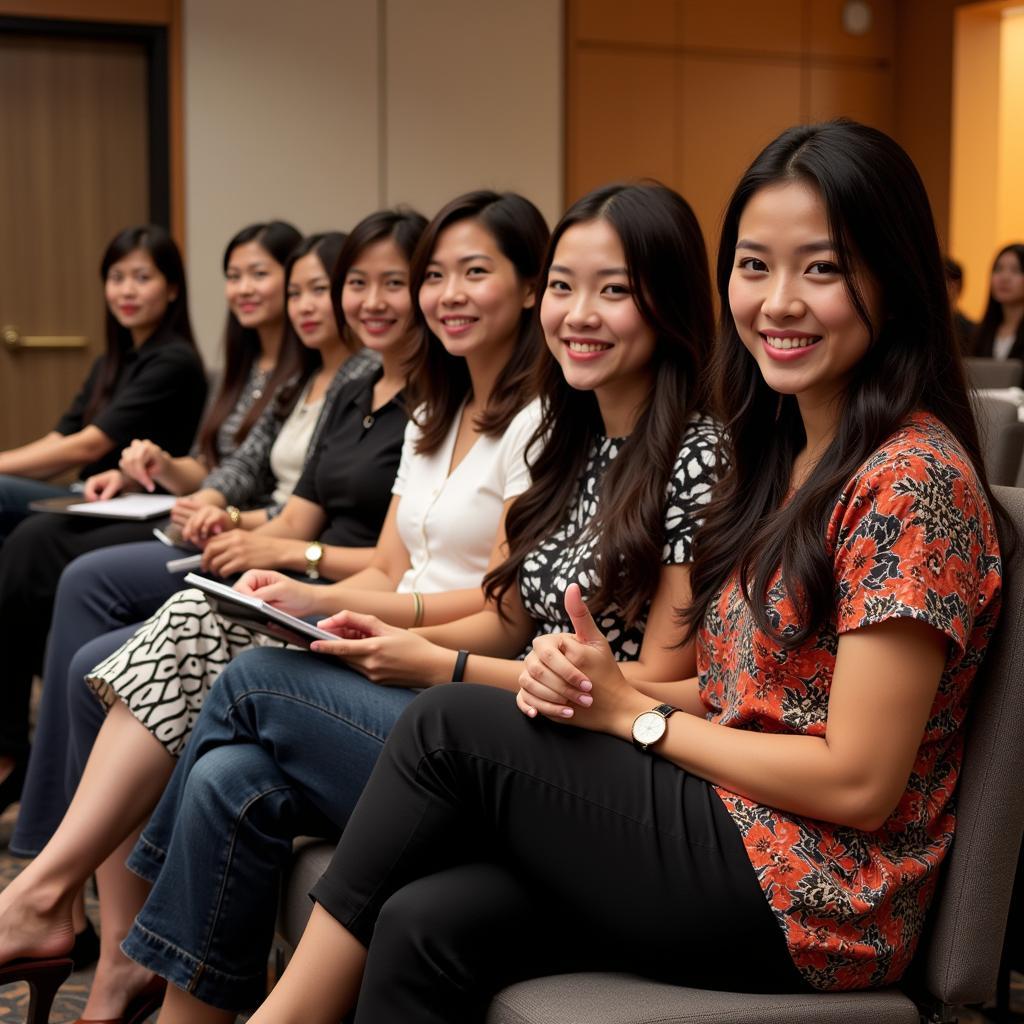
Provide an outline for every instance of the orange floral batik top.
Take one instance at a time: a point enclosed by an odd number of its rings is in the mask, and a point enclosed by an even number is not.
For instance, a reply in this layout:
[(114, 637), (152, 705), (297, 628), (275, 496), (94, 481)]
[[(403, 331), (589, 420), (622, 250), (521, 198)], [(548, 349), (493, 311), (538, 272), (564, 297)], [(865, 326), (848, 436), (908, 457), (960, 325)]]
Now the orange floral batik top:
[[(917, 943), (940, 866), (953, 838), (955, 819), (953, 796), (962, 758), (962, 729), (970, 688), (998, 616), (1001, 566), (992, 512), (968, 457), (947, 429), (931, 415), (916, 414), (867, 461), (844, 488), (828, 523), (826, 543), (834, 562), (835, 610), (830, 621), (796, 649), (788, 651), (757, 626), (734, 577), (712, 604), (698, 637), (699, 688), (710, 720), (735, 729), (824, 736), (839, 635), (898, 616), (927, 622), (950, 638), (948, 658), (905, 793), (884, 826), (873, 832), (795, 816), (718, 788), (718, 793), (737, 825), (762, 888), (784, 932), (795, 964), (810, 985), (821, 990), (861, 988), (891, 983), (905, 971)], [(796, 627), (793, 605), (778, 577), (769, 590), (768, 619), (781, 635)]]

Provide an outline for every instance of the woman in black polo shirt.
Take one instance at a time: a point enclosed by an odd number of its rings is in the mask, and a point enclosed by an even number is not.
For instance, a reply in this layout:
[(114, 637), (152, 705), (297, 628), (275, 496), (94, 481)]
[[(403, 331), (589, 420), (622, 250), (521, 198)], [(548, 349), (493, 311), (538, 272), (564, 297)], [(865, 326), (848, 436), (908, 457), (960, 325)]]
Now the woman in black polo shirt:
[(151, 225), (124, 229), (109, 245), (100, 264), (106, 299), (106, 352), (96, 360), (80, 391), (53, 431), (26, 445), (0, 452), (0, 544), (26, 515), (30, 501), (66, 493), (68, 489), (44, 481), (75, 468), (81, 479), (116, 465), (122, 448), (137, 436), (151, 437), (174, 455), (187, 453), (205, 404), (206, 384), (189, 317), (185, 274), (178, 247), (163, 228)]
[[(28, 685), (20, 685), (11, 663), (23, 651), (42, 647), (31, 639), (39, 633), (32, 599), (40, 587), (51, 592), (62, 568), (73, 555), (60, 543), (39, 544), (33, 536), (27, 506), (34, 499), (68, 493), (68, 489), (43, 482), (46, 478), (77, 467), (82, 477), (116, 466), (122, 448), (137, 436), (149, 436), (174, 455), (188, 452), (205, 403), (206, 380), (189, 319), (185, 273), (178, 248), (164, 229), (153, 225), (124, 229), (109, 245), (100, 264), (106, 298), (106, 351), (96, 362), (82, 388), (53, 432), (20, 448), (0, 452), (0, 603), (8, 633), (22, 642), (9, 652), (5, 682), (16, 677), (0, 695), (0, 807), (6, 806), (20, 789), (27, 759)], [(101, 528), (118, 541), (138, 540), (140, 523), (103, 522)], [(96, 524), (92, 519), (69, 517), (69, 544)]]

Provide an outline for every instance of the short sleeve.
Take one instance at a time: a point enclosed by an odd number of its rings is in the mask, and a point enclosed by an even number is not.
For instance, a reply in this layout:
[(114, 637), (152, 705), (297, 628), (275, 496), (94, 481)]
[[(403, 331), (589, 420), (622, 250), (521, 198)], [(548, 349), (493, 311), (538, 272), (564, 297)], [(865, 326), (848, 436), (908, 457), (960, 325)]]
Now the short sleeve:
[(701, 507), (710, 501), (712, 489), (720, 473), (720, 454), (721, 435), (716, 425), (711, 420), (701, 420), (693, 425), (686, 435), (677, 457), (668, 489), (665, 520), (665, 540), (662, 559), (663, 565), (681, 565), (692, 561), (694, 536), (702, 521)]
[(527, 449), (535, 433), (540, 421), (541, 409), (540, 401), (535, 399), (515, 416), (507, 429), (502, 442), (503, 453), (506, 460), (503, 493), (503, 501), (506, 502), (518, 496), (527, 490), (531, 482), (531, 474), (527, 459)]
[(399, 466), (392, 489), (392, 494), (400, 496), (404, 493), (407, 481), (409, 477), (412, 461), (416, 456), (415, 448), (421, 434), (420, 428), (416, 424), (414, 415), (408, 422), (405, 429), (404, 437)]
[(837, 631), (841, 633), (906, 616), (932, 625), (964, 651), (978, 611), (986, 569), (986, 524), (991, 524), (991, 514), (975, 480), (967, 478), (962, 471), (920, 450), (891, 460), (852, 483), (846, 502), (836, 508), (839, 518), (834, 553), (837, 605)]
[[(201, 412), (206, 393), (205, 381), (198, 367), (197, 358), (190, 352), (184, 353), (170, 346), (149, 358), (123, 385), (116, 388), (108, 404), (99, 411), (92, 423), (118, 445), (126, 445), (135, 437), (152, 435), (150, 427), (154, 416), (169, 413), (172, 405), (188, 392), (196, 391), (191, 404), (196, 405), (196, 420)], [(189, 439), (194, 431), (194, 422)]]

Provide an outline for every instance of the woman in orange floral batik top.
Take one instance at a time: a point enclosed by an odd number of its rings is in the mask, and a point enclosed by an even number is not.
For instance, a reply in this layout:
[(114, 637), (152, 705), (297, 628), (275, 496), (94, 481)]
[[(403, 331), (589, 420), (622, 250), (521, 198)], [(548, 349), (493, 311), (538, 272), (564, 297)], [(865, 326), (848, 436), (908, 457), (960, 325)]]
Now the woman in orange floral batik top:
[(996, 517), (952, 335), (935, 230), (921, 180), (907, 155), (883, 134), (851, 122), (791, 129), (767, 147), (740, 182), (726, 214), (717, 270), (724, 319), (714, 371), (731, 448), (728, 467), (696, 541), (684, 625), (697, 641), (697, 678), (653, 685), (624, 678), (572, 582), (564, 600), (576, 632), (534, 639), (516, 699), (486, 687), (441, 687), (418, 696), (396, 724), (315, 896), (318, 903), (299, 950), (255, 1022), (336, 1021), (358, 999), (355, 1021), (482, 1021), (492, 992), (517, 978), (582, 969), (622, 969), (681, 983), (759, 991), (864, 988), (894, 982), (912, 957), (955, 825), (953, 803), (971, 686), (997, 618), (1001, 569)]

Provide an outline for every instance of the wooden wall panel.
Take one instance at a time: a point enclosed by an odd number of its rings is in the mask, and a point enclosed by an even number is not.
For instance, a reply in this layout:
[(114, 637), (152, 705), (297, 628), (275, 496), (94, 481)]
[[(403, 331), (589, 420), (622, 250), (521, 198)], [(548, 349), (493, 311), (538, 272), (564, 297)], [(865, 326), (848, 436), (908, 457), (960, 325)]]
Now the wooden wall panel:
[(852, 36), (841, 27), (842, 0), (724, 0), (713, 4), (698, 0), (634, 0), (627, 4), (605, 0), (566, 0), (566, 139), (566, 197), (573, 198), (612, 177), (654, 175), (681, 191), (693, 204), (709, 237), (715, 237), (723, 204), (743, 169), (764, 144), (789, 125), (846, 115), (891, 131), (896, 126), (893, 69), (897, 0), (870, 0), (875, 22), (866, 36)]
[(781, 53), (796, 54), (800, 52), (803, 27), (803, 0), (773, 0), (772, 4), (758, 0), (733, 0), (727, 3), (708, 3), (704, 0), (678, 0), (678, 42), (686, 47), (705, 48), (713, 50), (735, 50), (762, 54)]
[(623, 178), (652, 177), (668, 182), (676, 181), (674, 134), (678, 115), (675, 100), (675, 59), (670, 55), (586, 48), (575, 55), (574, 87), (569, 96), (567, 163), (568, 171), (567, 204), (600, 184)]
[(885, 3), (871, 0), (872, 22), (870, 30), (865, 35), (854, 35), (845, 31), (842, 22), (842, 12), (845, 0), (814, 0), (807, 5), (808, 25), (808, 48), (811, 54), (835, 57), (886, 60), (892, 60), (894, 52), (896, 11), (893, 2)]
[(567, 12), (568, 34), (573, 40), (601, 41), (622, 45), (633, 44), (670, 45), (674, 43), (676, 34), (676, 11), (675, 0), (645, 0), (641, 3), (624, 3), (620, 0), (577, 0), (568, 4)]
[(889, 133), (894, 130), (894, 95), (892, 73), (889, 67), (840, 66), (836, 67), (811, 67), (808, 72), (809, 82), (808, 120), (812, 122), (843, 116), (866, 123)]
[[(742, 65), (742, 74), (731, 61), (688, 56), (681, 59), (680, 116), (677, 126), (678, 175), (674, 183), (693, 206), (707, 236), (710, 250), (715, 250), (720, 219), (735, 182), (761, 149), (777, 134), (800, 119), (801, 73), (799, 65), (750, 61)], [(723, 131), (722, 110), (730, 110), (728, 129)], [(760, 82), (771, 82), (771, 89), (751, 87)]]

